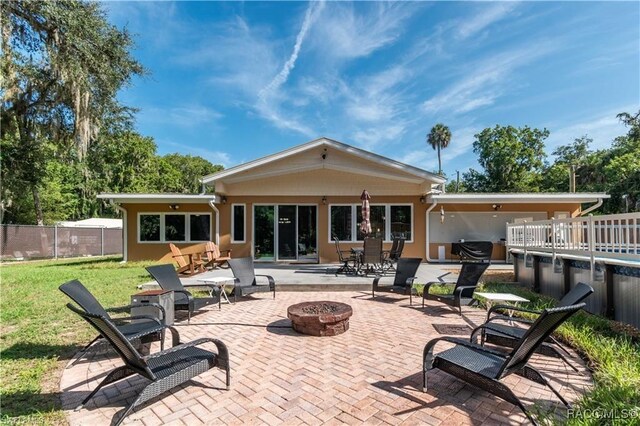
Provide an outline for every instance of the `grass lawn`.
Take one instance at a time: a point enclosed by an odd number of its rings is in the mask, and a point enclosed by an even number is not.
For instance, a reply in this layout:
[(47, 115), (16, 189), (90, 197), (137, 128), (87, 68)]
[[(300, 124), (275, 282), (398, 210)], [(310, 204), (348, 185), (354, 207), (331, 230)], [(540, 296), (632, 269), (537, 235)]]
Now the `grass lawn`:
[(1, 422), (5, 423), (32, 424), (67, 424), (59, 402), (59, 380), (62, 370), (72, 355), (97, 334), (83, 321), (64, 306), (71, 300), (58, 290), (59, 285), (72, 279), (79, 279), (106, 306), (118, 306), (128, 304), (130, 295), (135, 293), (137, 285), (150, 280), (144, 268), (148, 263), (120, 263), (121, 258), (104, 258), (34, 262), (11, 265), (3, 264), (0, 268), (1, 291), (0, 312), (0, 371), (2, 379), (0, 385)]
[[(105, 306), (117, 306), (127, 304), (137, 285), (150, 280), (144, 268), (149, 262), (120, 264), (120, 258), (108, 258), (36, 262), (1, 266), (0, 335), (0, 385), (1, 423), (18, 424), (66, 424), (65, 417), (60, 408), (58, 384), (63, 368), (71, 356), (95, 336), (95, 332), (77, 316), (64, 307), (68, 300), (57, 288), (60, 284), (75, 278), (80, 279)], [(570, 343), (587, 358), (594, 371), (595, 387), (575, 405), (575, 413), (590, 413), (597, 408), (603, 413), (613, 410), (620, 415), (625, 410), (640, 409), (640, 336), (636, 330), (602, 318), (580, 312), (558, 331), (562, 339)], [(552, 300), (536, 294), (504, 283), (485, 284), (484, 291), (507, 291), (519, 294), (531, 300), (534, 308), (547, 306)], [(583, 416), (567, 419), (572, 425), (640, 424), (640, 416), (614, 422)], [(552, 413), (547, 418), (557, 421)]]

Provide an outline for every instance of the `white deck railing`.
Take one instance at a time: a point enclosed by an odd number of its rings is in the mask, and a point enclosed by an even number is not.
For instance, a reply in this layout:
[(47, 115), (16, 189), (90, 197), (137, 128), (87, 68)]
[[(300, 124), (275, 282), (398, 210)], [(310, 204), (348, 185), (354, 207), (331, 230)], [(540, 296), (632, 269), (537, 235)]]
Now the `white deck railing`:
[(640, 263), (640, 213), (621, 214), (570, 218), (507, 224), (507, 249), (516, 251), (549, 253), (556, 256), (589, 260), (593, 263), (597, 260), (608, 259), (611, 263), (624, 264), (635, 264)]

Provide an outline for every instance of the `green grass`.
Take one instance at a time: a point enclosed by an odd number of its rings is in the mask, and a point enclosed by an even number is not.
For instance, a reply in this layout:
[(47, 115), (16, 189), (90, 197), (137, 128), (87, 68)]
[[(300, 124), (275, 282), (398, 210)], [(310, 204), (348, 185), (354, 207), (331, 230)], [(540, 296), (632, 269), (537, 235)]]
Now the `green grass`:
[[(594, 387), (579, 399), (574, 405), (574, 416), (559, 421), (552, 413), (548, 413), (547, 420), (558, 423), (572, 425), (640, 425), (640, 333), (632, 327), (627, 327), (599, 316), (589, 314), (585, 312), (579, 312), (562, 325), (556, 333), (564, 341), (568, 343), (584, 357), (593, 371)], [(533, 292), (506, 284), (491, 283), (485, 285), (483, 290), (491, 292), (508, 292), (520, 295), (532, 301), (527, 306), (535, 310), (554, 305), (553, 300)], [(606, 419), (597, 417), (611, 414), (612, 412), (618, 419)], [(627, 412), (635, 415), (629, 415), (623, 418)]]
[(0, 308), (0, 373), (2, 378), (0, 385), (1, 422), (9, 424), (66, 424), (59, 402), (59, 379), (62, 369), (70, 357), (95, 336), (95, 331), (64, 306), (70, 300), (57, 289), (59, 285), (71, 279), (80, 279), (95, 296), (106, 306), (118, 306), (128, 304), (130, 295), (135, 293), (137, 285), (150, 280), (144, 268), (148, 263), (120, 263), (121, 259), (112, 257), (75, 260), (45, 261), (0, 266), (1, 293)]

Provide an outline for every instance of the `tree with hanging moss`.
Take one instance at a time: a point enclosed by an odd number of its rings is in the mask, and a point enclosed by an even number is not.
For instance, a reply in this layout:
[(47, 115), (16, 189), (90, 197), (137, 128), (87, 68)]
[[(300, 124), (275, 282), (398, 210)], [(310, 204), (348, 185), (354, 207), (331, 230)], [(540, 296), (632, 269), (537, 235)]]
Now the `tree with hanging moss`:
[[(51, 154), (69, 156), (79, 163), (83, 160), (89, 147), (105, 127), (130, 127), (132, 110), (120, 104), (116, 97), (117, 92), (131, 82), (132, 76), (144, 74), (145, 70), (131, 55), (133, 41), (127, 30), (121, 30), (109, 24), (100, 3), (71, 0), (55, 1), (4, 1), (1, 31), (3, 50), (0, 59), (0, 69), (2, 76), (1, 144), (2, 154), (2, 180), (13, 184), (13, 189), (31, 193), (36, 224), (44, 223), (41, 194), (47, 173), (47, 162)], [(2, 191), (2, 207), (10, 205), (12, 191)]]

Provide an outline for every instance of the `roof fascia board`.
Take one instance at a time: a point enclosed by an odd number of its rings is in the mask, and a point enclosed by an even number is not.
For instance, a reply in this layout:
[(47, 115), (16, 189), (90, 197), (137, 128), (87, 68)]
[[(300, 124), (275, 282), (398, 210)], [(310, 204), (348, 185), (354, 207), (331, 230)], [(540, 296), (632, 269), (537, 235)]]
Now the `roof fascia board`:
[(107, 199), (117, 203), (147, 203), (151, 204), (172, 203), (181, 203), (190, 204), (205, 203), (211, 201), (218, 202), (216, 195), (212, 194), (208, 195), (191, 195), (169, 194), (114, 194), (109, 193), (105, 194), (98, 194), (97, 199)]
[(479, 204), (494, 203), (498, 202), (507, 204), (511, 203), (554, 202), (556, 203), (561, 202), (567, 203), (576, 202), (584, 203), (589, 202), (594, 202), (600, 199), (605, 199), (610, 198), (610, 195), (602, 193), (551, 194), (547, 193), (513, 193), (511, 194), (468, 194), (464, 195), (442, 194), (432, 194), (427, 197), (430, 202), (436, 201), (440, 203)]

